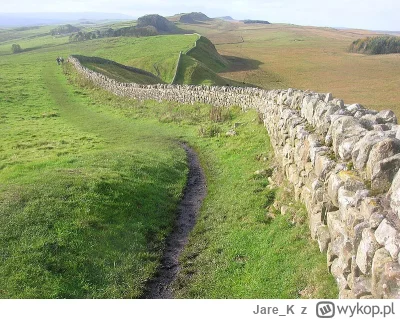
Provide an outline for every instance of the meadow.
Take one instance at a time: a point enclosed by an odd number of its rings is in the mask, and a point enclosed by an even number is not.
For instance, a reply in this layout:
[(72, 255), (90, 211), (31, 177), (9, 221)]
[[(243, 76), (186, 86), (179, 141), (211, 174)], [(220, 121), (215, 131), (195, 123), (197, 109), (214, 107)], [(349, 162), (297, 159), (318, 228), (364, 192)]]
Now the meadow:
[[(189, 239), (189, 244), (181, 259), (181, 273), (174, 287), (175, 297), (182, 298), (334, 298), (338, 295), (336, 285), (326, 268), (325, 257), (319, 251), (316, 243), (310, 239), (305, 208), (292, 200), (291, 195), (275, 187), (270, 187), (267, 177), (273, 170), (273, 155), (265, 129), (258, 121), (258, 116), (254, 111), (243, 113), (239, 109), (234, 107), (223, 112), (222, 121), (216, 121), (212, 114), (218, 111), (207, 105), (179, 105), (175, 103), (139, 102), (115, 97), (86, 83), (86, 92), (100, 105), (107, 101), (105, 107), (136, 123), (158, 120), (152, 126), (158, 133), (168, 129), (169, 134), (189, 143), (198, 153), (207, 178), (207, 196), (202, 208), (196, 225)], [(283, 216), (272, 205), (277, 201), (290, 206), (291, 213)], [(238, 122), (236, 130), (238, 135), (234, 137), (225, 137), (225, 132), (232, 128)], [(255, 175), (256, 170), (265, 170), (267, 175)], [(79, 80), (76, 84), (81, 85)]]
[[(172, 228), (176, 209), (186, 181), (187, 167), (185, 154), (177, 142), (186, 140), (198, 153), (207, 177), (208, 194), (187, 247), (181, 259), (182, 270), (173, 288), (177, 298), (335, 298), (337, 294), (336, 284), (326, 268), (325, 256), (320, 254), (316, 243), (310, 239), (305, 208), (292, 200), (287, 189), (269, 185), (268, 178), (274, 170), (274, 158), (265, 128), (259, 123), (256, 112), (243, 113), (235, 107), (225, 111), (223, 121), (216, 121), (212, 115), (219, 111), (207, 105), (178, 105), (174, 103), (143, 102), (124, 99), (98, 89), (83, 79), (68, 64), (59, 67), (54, 60), (60, 55), (78, 54), (101, 57), (154, 72), (156, 64), (160, 77), (167, 82), (171, 79), (179, 51), (185, 52), (193, 47), (198, 35), (174, 35), (145, 38), (107, 38), (78, 43), (68, 43), (65, 38), (52, 39), (47, 36), (31, 38), (31, 34), (17, 40), (23, 49), (34, 48), (15, 55), (10, 53), (12, 41), (0, 42), (0, 128), (2, 136), (0, 166), (0, 297), (5, 298), (137, 298), (141, 296), (147, 280), (153, 276), (160, 261), (165, 238)], [(290, 207), (290, 213), (282, 215), (273, 207), (276, 202)], [(224, 133), (236, 126), (237, 136), (227, 137)], [(243, 61), (239, 54), (230, 61)], [(261, 170), (266, 174), (254, 174)]]

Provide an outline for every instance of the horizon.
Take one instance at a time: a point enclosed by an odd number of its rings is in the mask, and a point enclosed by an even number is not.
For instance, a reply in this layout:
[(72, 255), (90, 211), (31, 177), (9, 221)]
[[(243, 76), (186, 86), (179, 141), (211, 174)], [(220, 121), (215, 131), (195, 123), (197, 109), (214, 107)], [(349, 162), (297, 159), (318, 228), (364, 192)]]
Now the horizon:
[(396, 14), (400, 9), (400, 4), (392, 0), (366, 0), (361, 4), (354, 3), (350, 0), (324, 1), (323, 6), (319, 0), (303, 0), (300, 4), (293, 0), (266, 0), (232, 1), (228, 7), (223, 1), (197, 0), (189, 2), (180, 0), (172, 0), (167, 3), (157, 0), (149, 0), (144, 3), (134, 0), (116, 0), (112, 1), (102, 0), (72, 0), (67, 3), (63, 1), (38, 0), (33, 3), (29, 0), (21, 0), (15, 3), (4, 3), (0, 15), (14, 14), (22, 16), (32, 14), (53, 14), (57, 13), (64, 14), (94, 14), (125, 15), (134, 20), (141, 16), (148, 14), (158, 14), (166, 17), (182, 13), (201, 12), (212, 18), (230, 16), (237, 20), (253, 19), (258, 20), (266, 20), (273, 23), (293, 24), (307, 26), (359, 29), (382, 31), (400, 31), (400, 23)]

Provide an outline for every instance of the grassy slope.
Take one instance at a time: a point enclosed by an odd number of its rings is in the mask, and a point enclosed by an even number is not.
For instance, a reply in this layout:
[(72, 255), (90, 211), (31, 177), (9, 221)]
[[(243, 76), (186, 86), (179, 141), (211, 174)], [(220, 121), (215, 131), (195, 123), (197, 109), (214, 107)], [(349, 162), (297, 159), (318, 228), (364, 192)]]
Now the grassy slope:
[[(326, 273), (325, 258), (308, 238), (306, 224), (291, 225), (288, 217), (277, 217), (272, 223), (265, 215), (265, 207), (271, 204), (272, 193), (266, 188), (267, 180), (254, 180), (252, 172), (269, 164), (256, 161), (257, 155), (270, 152), (265, 129), (253, 123), (257, 115), (252, 112), (243, 114), (231, 109), (231, 119), (221, 124), (209, 123), (207, 106), (178, 106), (174, 103), (162, 103), (129, 101), (90, 87), (83, 89), (67, 84), (53, 60), (54, 56), (75, 50), (84, 55), (97, 50), (121, 57), (122, 43), (115, 40), (108, 42), (53, 47), (1, 58), (1, 130), (8, 137), (2, 141), (0, 203), (1, 233), (0, 296), (8, 297), (137, 297), (145, 280), (155, 269), (164, 237), (170, 226), (172, 211), (183, 185), (185, 172), (184, 154), (170, 139), (187, 139), (199, 152), (208, 175), (209, 196), (184, 258), (184, 273), (195, 272), (191, 278), (180, 278), (178, 295), (184, 297), (255, 297), (276, 296), (299, 297), (298, 288), (312, 292), (302, 296), (321, 297), (335, 297), (336, 289), (332, 277)], [(234, 122), (242, 122), (238, 136), (230, 139), (224, 137), (198, 138), (199, 124), (204, 132), (228, 130)], [(295, 248), (303, 250), (307, 258), (293, 258), (293, 246), (287, 245), (294, 237), (297, 241)], [(262, 255), (279, 257), (280, 268), (264, 259)], [(274, 276), (259, 269), (268, 265), (275, 270)], [(263, 243), (271, 241), (275, 233), (281, 235), (273, 246)], [(279, 292), (283, 276), (287, 279), (285, 291)], [(252, 278), (250, 287), (243, 279)], [(226, 290), (207, 289), (226, 286)], [(123, 52), (130, 51), (128, 45)]]
[[(233, 112), (233, 117), (221, 132), (225, 132), (235, 122), (242, 123), (236, 130), (238, 135), (232, 138), (222, 136), (198, 142), (202, 150), (201, 154), (209, 184), (207, 197), (198, 221), (182, 258), (182, 271), (175, 286), (179, 298), (282, 298), (337, 298), (337, 291), (334, 280), (327, 274), (325, 256), (321, 254), (315, 244), (310, 238), (305, 209), (300, 205), (295, 208), (296, 212), (285, 216), (277, 215), (275, 219), (271, 219), (268, 213), (279, 190), (269, 188), (266, 177), (253, 175), (256, 170), (269, 169), (273, 163), (272, 150), (263, 126), (256, 124), (256, 114), (252, 112), (240, 115)], [(268, 161), (261, 160), (266, 156)], [(291, 201), (291, 196), (285, 202)]]
[[(274, 200), (276, 190), (269, 190), (267, 179), (253, 176), (255, 170), (268, 168), (273, 160), (266, 162), (257, 160), (271, 154), (268, 138), (264, 127), (256, 124), (257, 115), (253, 112), (241, 113), (237, 108), (232, 108), (223, 123), (211, 123), (209, 119), (210, 107), (205, 105), (178, 105), (171, 103), (138, 102), (115, 97), (105, 92), (95, 89), (89, 92), (96, 102), (108, 101), (108, 106), (126, 117), (140, 121), (158, 119), (160, 124), (153, 123), (158, 130), (167, 128), (170, 133), (190, 142), (198, 151), (207, 174), (208, 192), (206, 201), (182, 259), (182, 273), (175, 288), (177, 296), (181, 298), (296, 298), (300, 297), (333, 298), (337, 297), (337, 289), (333, 278), (327, 273), (325, 256), (319, 252), (316, 243), (311, 241), (308, 228), (305, 209), (301, 206), (296, 207), (296, 215), (277, 216), (273, 221), (268, 217), (267, 210)], [(239, 135), (232, 138), (225, 137), (224, 133), (236, 122), (242, 123), (237, 130)], [(207, 137), (210, 131), (219, 132), (213, 137)], [(199, 137), (198, 131), (206, 132), (205, 137)]]
[(192, 57), (188, 55), (182, 55), (175, 83), (180, 84), (203, 85), (234, 85), (238, 86), (239, 84), (232, 80), (226, 79), (222, 77), (217, 74), (211, 69), (206, 65)]
[(194, 30), (207, 37), (215, 44), (218, 51), (225, 56), (235, 56), (250, 60), (248, 64), (236, 68), (233, 64), (231, 72), (225, 72), (220, 75), (242, 82), (248, 82), (266, 88), (283, 88), (292, 87), (300, 89), (307, 89), (319, 92), (331, 92), (336, 96), (343, 99), (347, 103), (361, 103), (367, 107), (381, 109), (393, 109), (400, 117), (400, 97), (394, 93), (400, 86), (400, 54), (381, 56), (370, 56), (346, 52), (350, 44), (355, 40), (363, 37), (376, 35), (376, 33), (359, 30), (337, 30), (330, 28), (319, 28), (277, 24), (252, 26), (239, 23), (220, 22), (201, 25), (180, 25), (180, 27)]
[[(72, 54), (77, 54), (100, 57), (112, 60), (122, 64), (139, 68), (150, 72), (161, 78), (165, 82), (169, 83), (173, 77), (179, 52), (189, 50), (197, 38), (197, 35), (169, 35), (165, 36), (160, 36), (137, 38), (122, 37), (116, 38), (108, 38), (92, 40), (78, 43), (68, 43), (68, 37), (55, 38), (48, 36), (18, 41), (22, 48), (36, 56), (42, 54), (41, 50), (46, 49), (46, 51), (53, 52), (54, 56), (48, 59), (49, 63), (55, 61), (56, 56), (62, 56), (66, 57)], [(0, 56), (11, 55), (11, 46), (13, 42), (0, 42)], [(42, 60), (48, 57), (41, 57)]]
[(228, 65), (228, 61), (221, 56), (217, 51), (212, 43), (206, 37), (201, 37), (197, 40), (196, 47), (190, 50), (187, 54), (192, 57), (206, 65), (212, 70), (217, 73), (225, 69)]
[[(1, 59), (2, 76), (0, 80), (2, 89), (1, 118), (2, 143), (0, 189), (0, 296), (4, 298), (18, 297), (29, 298), (131, 298), (138, 297), (145, 282), (157, 266), (162, 248), (162, 241), (171, 227), (177, 202), (184, 184), (186, 168), (184, 152), (159, 130), (155, 132), (151, 123), (126, 121), (94, 105), (89, 97), (78, 89), (70, 87), (56, 65), (34, 60), (34, 56), (27, 53)], [(42, 51), (41, 58), (54, 55)]]
[(86, 62), (81, 64), (82, 65), (96, 72), (101, 73), (108, 77), (116, 80), (120, 82), (132, 82), (140, 84), (152, 84), (163, 83), (160, 79), (125, 69), (117, 65), (106, 63), (100, 63)]
[[(90, 52), (90, 55), (97, 56), (115, 61), (119, 63), (143, 69), (156, 75), (164, 81), (168, 83), (172, 80), (174, 73), (179, 51), (184, 51), (191, 48), (197, 36), (193, 35), (170, 35), (166, 36), (158, 36), (142, 38), (113, 38), (90, 41), (93, 42), (94, 49), (89, 48), (85, 48), (85, 52)], [(75, 53), (79, 53), (79, 45), (77, 45)], [(87, 44), (86, 41), (83, 45)]]

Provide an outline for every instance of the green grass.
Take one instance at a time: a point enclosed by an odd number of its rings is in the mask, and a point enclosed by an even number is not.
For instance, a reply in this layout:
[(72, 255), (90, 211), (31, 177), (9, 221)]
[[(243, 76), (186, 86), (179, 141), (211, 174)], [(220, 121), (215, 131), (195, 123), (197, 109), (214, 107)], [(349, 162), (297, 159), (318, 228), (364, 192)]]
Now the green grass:
[(103, 74), (109, 78), (113, 79), (120, 82), (131, 82), (141, 84), (152, 84), (163, 83), (163, 81), (152, 74), (143, 70), (122, 65), (109, 60), (93, 57), (75, 56), (80, 62), (84, 66), (89, 69), (99, 73)]
[[(178, 297), (214, 298), (321, 297), (336, 297), (337, 289), (332, 277), (327, 273), (325, 258), (318, 250), (316, 243), (310, 242), (306, 223), (291, 223), (290, 217), (278, 216), (271, 221), (265, 211), (274, 199), (275, 190), (269, 190), (267, 180), (254, 178), (254, 170), (269, 167), (269, 162), (259, 162), (260, 153), (270, 157), (271, 152), (265, 128), (257, 124), (257, 115), (253, 112), (242, 113), (235, 107), (224, 113), (224, 122), (210, 122), (211, 107), (204, 105), (178, 105), (174, 103), (142, 102), (124, 99), (93, 87), (67, 67), (65, 76), (55, 62), (55, 56), (73, 53), (99, 56), (115, 60), (121, 63), (145, 56), (145, 50), (156, 37), (147, 40), (123, 38), (88, 41), (80, 44), (64, 44), (0, 57), (0, 129), (3, 133), (0, 160), (0, 298), (136, 298), (142, 293), (145, 282), (152, 276), (159, 263), (165, 237), (171, 229), (177, 203), (181, 195), (187, 172), (184, 151), (177, 145), (176, 140), (187, 140), (198, 152), (207, 174), (208, 196), (182, 260), (184, 269), (176, 287)], [(160, 48), (176, 38), (178, 42), (172, 52), (192, 36), (160, 36)], [(225, 137), (225, 132), (239, 121), (238, 136)], [(161, 57), (156, 51), (152, 57)]]
[(0, 298), (134, 298), (140, 296), (146, 280), (153, 275), (162, 251), (164, 238), (170, 230), (174, 218), (176, 205), (181, 195), (187, 172), (184, 153), (171, 136), (155, 130), (150, 121), (131, 122), (95, 105), (87, 93), (68, 85), (65, 77), (55, 63), (50, 65), (33, 59), (29, 54), (2, 59), (2, 78), (1, 125), (3, 134), (1, 159), (0, 196)]
[[(296, 215), (281, 216), (279, 212), (273, 220), (268, 213), (276, 195), (276, 190), (268, 188), (268, 182), (265, 176), (254, 177), (254, 171), (262, 169), (268, 169), (272, 161), (265, 162), (258, 160), (264, 156), (271, 157), (272, 151), (264, 128), (256, 123), (257, 114), (250, 112), (246, 114), (234, 114), (233, 120), (242, 123), (236, 130), (238, 135), (234, 137), (218, 137), (200, 142), (202, 159), (209, 183), (208, 194), (198, 221), (182, 258), (182, 271), (175, 286), (178, 297), (185, 298), (337, 298), (337, 291), (334, 280), (327, 273), (325, 256), (321, 254), (315, 244), (310, 238), (305, 209), (300, 206)], [(229, 126), (221, 130), (223, 134)], [(291, 201), (290, 196), (284, 203)]]
[(196, 47), (188, 51), (187, 54), (192, 57), (206, 65), (216, 73), (221, 71), (225, 69), (228, 65), (228, 61), (221, 56), (217, 51), (211, 41), (204, 37), (200, 37), (197, 41)]
[[(172, 135), (177, 135), (190, 143), (199, 153), (207, 175), (208, 193), (197, 223), (182, 258), (182, 272), (175, 286), (177, 298), (337, 298), (337, 289), (333, 278), (327, 273), (325, 256), (319, 252), (317, 244), (310, 239), (305, 208), (301, 206), (297, 207), (295, 215), (277, 216), (272, 221), (267, 212), (275, 198), (276, 190), (268, 188), (266, 177), (254, 178), (254, 171), (270, 167), (271, 161), (264, 162), (260, 159), (266, 156), (272, 160), (270, 144), (264, 127), (258, 124), (255, 112), (243, 113), (236, 108), (231, 108), (228, 115), (225, 111), (224, 122), (210, 122), (210, 115), (216, 113), (207, 105), (178, 105), (171, 103), (140, 102), (118, 98), (108, 99), (109, 94), (92, 88), (89, 94), (99, 102), (108, 100), (108, 107), (129, 118), (140, 121), (158, 119), (157, 130), (164, 126)], [(211, 137), (202, 137), (199, 129), (212, 127), (218, 132)], [(225, 132), (232, 128), (234, 123), (241, 123), (237, 129), (238, 135), (234, 137), (225, 137)], [(291, 199), (282, 200), (287, 204)]]
[(111, 38), (87, 41), (82, 44), (85, 48), (85, 53), (80, 51), (81, 44), (75, 44), (72, 48), (76, 48), (76, 54), (91, 55), (109, 59), (125, 65), (136, 67), (150, 72), (161, 78), (165, 83), (171, 83), (174, 74), (179, 51), (184, 51), (191, 48), (197, 36), (193, 35), (170, 35), (166, 36), (159, 36), (139, 38)]
[[(179, 51), (186, 51), (192, 47), (198, 35), (167, 35), (165, 36), (160, 36), (137, 38), (124, 37), (96, 39), (79, 43), (68, 43), (68, 37), (54, 38), (50, 36), (39, 37), (32, 39), (25, 39), (17, 42), (23, 50), (26, 50), (25, 54), (35, 55), (35, 59), (40, 59), (44, 61), (49, 55), (48, 53), (53, 52), (53, 56), (47, 60), (55, 63), (56, 56), (63, 56), (65, 58), (72, 54), (76, 54), (90, 56), (95, 56), (111, 60), (126, 65), (142, 69), (154, 74), (165, 82), (170, 83), (174, 75)], [(15, 42), (0, 42), (0, 56), (4, 56), (11, 55), (11, 45)]]
[(221, 86), (228, 85), (239, 86), (244, 85), (232, 80), (223, 78), (217, 74), (205, 64), (188, 55), (182, 54), (180, 63), (178, 69), (177, 76), (175, 82), (177, 84), (202, 85), (214, 85)]

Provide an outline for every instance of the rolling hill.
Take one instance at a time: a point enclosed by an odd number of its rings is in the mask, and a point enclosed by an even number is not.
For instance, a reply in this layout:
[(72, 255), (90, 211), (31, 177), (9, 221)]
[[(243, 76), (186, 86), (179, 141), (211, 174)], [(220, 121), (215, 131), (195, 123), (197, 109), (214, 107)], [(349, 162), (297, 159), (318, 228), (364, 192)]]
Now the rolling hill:
[(223, 70), (228, 66), (229, 62), (219, 54), (214, 45), (207, 37), (201, 36), (196, 42), (196, 46), (187, 52), (186, 54), (192, 57), (206, 65), (215, 72), (219, 72)]
[(213, 20), (203, 13), (199, 12), (193, 12), (191, 13), (182, 14), (179, 19), (179, 22), (184, 23), (198, 23)]
[(157, 14), (149, 14), (151, 15), (146, 15), (139, 18), (138, 17), (137, 23), (137, 27), (141, 28), (148, 27), (154, 27), (156, 31), (160, 34), (167, 34), (182, 33), (183, 31), (177, 27), (172, 22), (161, 16)]
[(153, 84), (164, 83), (163, 81), (153, 74), (144, 70), (128, 66), (109, 60), (97, 57), (90, 57), (79, 55), (73, 56), (78, 59), (82, 65), (96, 72), (101, 73), (110, 78), (116, 80), (120, 82), (131, 82), (141, 84)]

